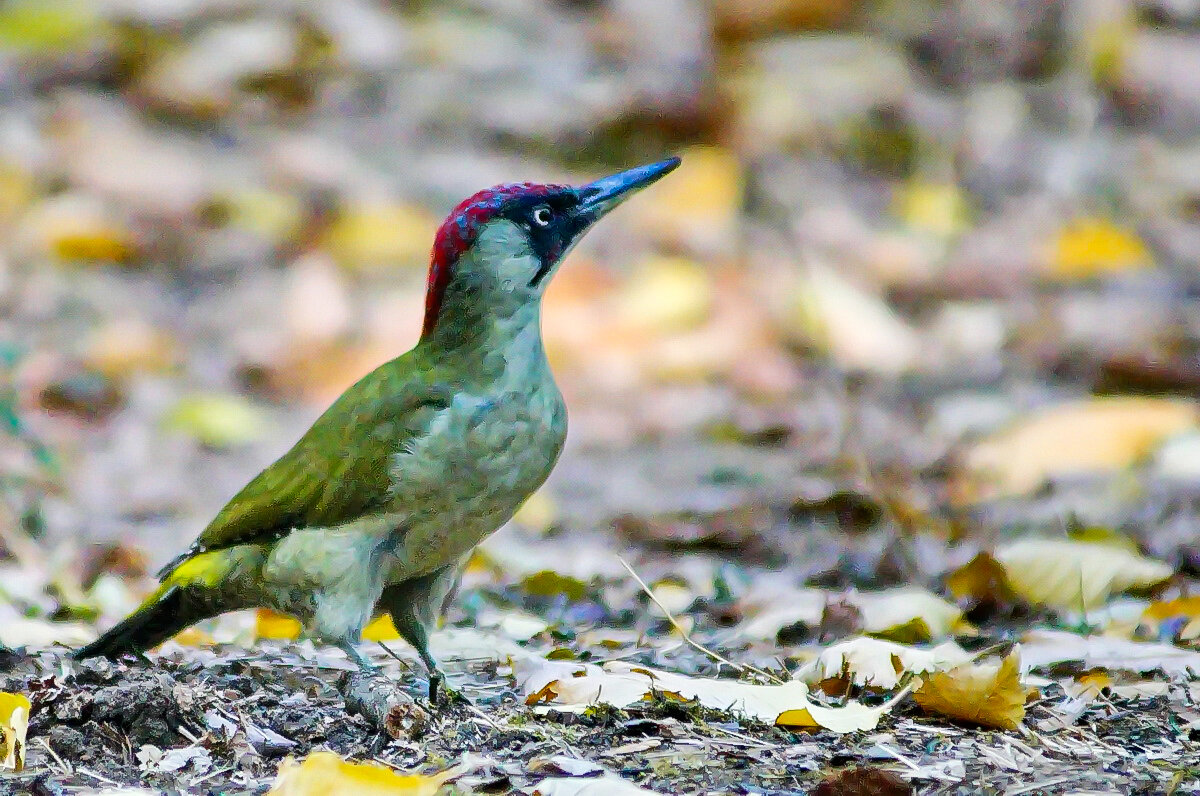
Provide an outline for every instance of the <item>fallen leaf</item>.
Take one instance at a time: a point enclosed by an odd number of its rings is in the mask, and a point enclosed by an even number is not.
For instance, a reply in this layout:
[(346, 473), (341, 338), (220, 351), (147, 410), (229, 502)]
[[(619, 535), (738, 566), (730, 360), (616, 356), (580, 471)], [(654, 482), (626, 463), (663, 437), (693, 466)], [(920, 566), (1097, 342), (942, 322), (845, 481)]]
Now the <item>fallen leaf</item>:
[(577, 578), (566, 576), (550, 570), (543, 570), (523, 578), (520, 586), (526, 593), (534, 596), (552, 598), (562, 595), (568, 600), (574, 602), (582, 599), (586, 593), (586, 584)]
[(655, 256), (638, 263), (622, 291), (618, 310), (624, 321), (636, 329), (658, 333), (686, 330), (700, 324), (710, 313), (714, 299), (712, 279), (706, 268), (698, 262), (680, 257)]
[(347, 762), (332, 752), (318, 751), (310, 754), (300, 763), (289, 757), (280, 764), (277, 776), (269, 793), (274, 796), (435, 796), (443, 781), (442, 777), (402, 774), (381, 765)]
[(896, 213), (910, 228), (939, 237), (951, 237), (965, 230), (969, 222), (970, 208), (962, 191), (952, 182), (937, 183), (914, 179), (900, 187), (895, 198), (894, 207)]
[(430, 240), (437, 227), (437, 220), (425, 209), (410, 204), (379, 202), (360, 202), (345, 208), (329, 229), (326, 240), (326, 247), (343, 267), (367, 269), (423, 264), (428, 261)]
[(167, 428), (185, 433), (205, 445), (216, 448), (227, 448), (247, 443), (257, 439), (263, 434), (265, 427), (265, 418), (262, 411), (245, 399), (234, 395), (212, 394), (195, 394), (181, 399), (169, 413), (165, 421)]
[(1152, 264), (1151, 254), (1138, 235), (1132, 230), (1101, 218), (1081, 218), (1073, 221), (1062, 228), (1051, 243), (1048, 258), (1048, 271), (1052, 276), (1064, 279), (1085, 279), (1127, 270), (1144, 268)]
[(532, 788), (533, 796), (635, 796), (658, 793), (640, 787), (615, 775), (607, 775), (600, 777), (585, 778), (575, 777), (553, 777), (544, 779)]
[(1146, 608), (1141, 618), (1140, 629), (1152, 637), (1167, 640), (1177, 639), (1186, 641), (1196, 637), (1185, 635), (1200, 617), (1200, 596), (1190, 596), (1164, 601), (1155, 601)]
[(818, 657), (799, 668), (794, 674), (795, 678), (813, 686), (832, 680), (847, 680), (856, 686), (887, 690), (896, 687), (905, 675), (923, 675), (930, 672), (944, 671), (970, 661), (971, 656), (953, 642), (947, 642), (930, 649), (922, 649), (871, 637), (860, 637), (836, 643), (821, 651)]
[(731, 249), (741, 208), (744, 178), (739, 160), (731, 151), (713, 146), (696, 146), (681, 152), (682, 164), (670, 178), (648, 190), (640, 213), (630, 221), (648, 233), (664, 239), (672, 246), (705, 254), (726, 252)]
[(946, 576), (946, 587), (956, 600), (970, 600), (976, 603), (987, 602), (998, 604), (1008, 604), (1014, 601), (1016, 597), (1008, 583), (1004, 567), (990, 553), (980, 552), (965, 565)]
[(5, 692), (0, 692), (0, 768), (5, 768), (19, 773), (24, 767), (26, 745), (26, 737), (31, 706), (29, 699), (24, 695)]
[(996, 549), (993, 556), (1004, 568), (1006, 579), (1016, 595), (1035, 605), (1044, 605), (1060, 611), (1086, 611), (1104, 604), (1113, 595), (1131, 588), (1147, 588), (1168, 578), (1174, 573), (1171, 566), (1110, 544), (1057, 539), (1033, 539), (1021, 540)]
[(61, 53), (82, 48), (99, 33), (107, 31), (107, 27), (97, 15), (97, 9), (92, 4), (78, 0), (63, 0), (48, 4), (30, 0), (15, 0), (0, 6), (0, 43), (5, 49), (19, 53)]
[(597, 702), (625, 708), (657, 693), (672, 694), (683, 700), (696, 700), (706, 707), (737, 712), (771, 724), (810, 728), (823, 727), (840, 733), (873, 728), (890, 705), (870, 707), (854, 701), (837, 708), (826, 707), (808, 700), (809, 690), (804, 682), (792, 681), (776, 685), (758, 685), (729, 680), (695, 678), (616, 661), (610, 662), (603, 667), (590, 664), (523, 657), (514, 665), (517, 678), (528, 699), (536, 702), (535, 710), (542, 712), (552, 709), (565, 712), (581, 712)]
[(543, 533), (549, 530), (559, 518), (559, 510), (553, 498), (545, 491), (539, 490), (524, 501), (512, 518), (513, 522), (528, 530)]
[(914, 793), (914, 788), (898, 775), (885, 769), (862, 766), (857, 766), (828, 776), (810, 792), (810, 796), (905, 796)]
[(299, 638), (302, 628), (301, 623), (293, 617), (264, 608), (258, 608), (255, 614), (255, 637), (261, 639), (283, 639), (287, 640)]
[(875, 592), (862, 592), (846, 596), (846, 601), (860, 611), (863, 631), (869, 634), (908, 643), (940, 639), (962, 629), (965, 624), (960, 608), (924, 589), (917, 587), (906, 587)]
[(400, 636), (393, 623), (390, 614), (384, 613), (374, 619), (364, 627), (361, 636), (361, 640), (376, 642), (398, 640)]
[(943, 638), (951, 633), (970, 628), (962, 619), (962, 610), (927, 590), (916, 587), (903, 587), (875, 592), (852, 592), (843, 594), (808, 588), (783, 591), (769, 595), (770, 602), (763, 605), (739, 630), (744, 637), (775, 640), (782, 629), (800, 623), (815, 628), (822, 624), (830, 607), (841, 605), (850, 607), (856, 611), (852, 629), (902, 642), (927, 641)]
[(1127, 468), (1147, 456), (1169, 436), (1195, 428), (1200, 417), (1195, 404), (1189, 401), (1138, 397), (1102, 397), (1067, 403), (1038, 412), (1012, 426), (979, 442), (967, 451), (964, 461), (967, 479), (963, 496), (969, 501), (1030, 493), (1050, 479), (1084, 473), (1105, 472)]
[(976, 664), (968, 663), (943, 672), (936, 672), (925, 677), (922, 686), (914, 692), (914, 699), (921, 708), (927, 712), (988, 727), (1010, 730), (1016, 729), (1024, 717), (1027, 692), (1020, 682), (1020, 651), (1015, 648), (1004, 659), (991, 663)]
[(1200, 653), (1165, 644), (1140, 642), (1105, 636), (1083, 636), (1063, 631), (1038, 629), (1027, 632), (1021, 639), (1022, 659), (1026, 667), (1033, 669), (1069, 662), (1078, 662), (1082, 669), (1099, 669), (1145, 673), (1160, 670), (1173, 677), (1200, 677)]
[(878, 296), (864, 290), (830, 268), (813, 262), (796, 290), (783, 321), (785, 330), (801, 341), (820, 350), (847, 369), (890, 375), (895, 375), (911, 368), (916, 362), (921, 347), (916, 332)]
[(71, 622), (56, 622), (35, 618), (12, 617), (0, 623), (0, 646), (11, 648), (26, 647), (33, 649), (42, 649), (55, 645), (76, 646), (92, 641), (96, 635), (93, 629), (81, 623)]

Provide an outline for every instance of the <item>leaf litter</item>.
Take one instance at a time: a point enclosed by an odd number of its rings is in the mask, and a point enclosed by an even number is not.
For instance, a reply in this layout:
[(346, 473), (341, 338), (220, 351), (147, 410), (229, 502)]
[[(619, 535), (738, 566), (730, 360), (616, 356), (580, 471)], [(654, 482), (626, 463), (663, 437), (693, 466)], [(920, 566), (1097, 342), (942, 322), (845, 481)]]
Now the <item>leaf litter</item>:
[[(0, 788), (26, 792), (381, 792), (710, 793), (1096, 792), (1200, 789), (1196, 385), (1190, 162), (1171, 126), (1196, 116), (1189, 70), (1142, 76), (1137, 67), (1196, 47), (1194, 25), (1168, 4), (1120, 24), (1089, 14), (1068, 34), (1030, 10), (978, 20), (966, 2), (939, 20), (898, 19), (895, 9), (858, 31), (854, 3), (609, 4), (601, 11), (515, 2), (448, 11), (355, 1), (316, 11), (192, 2), (178, 7), (6, 4), (0, 31), (13, 59), (0, 179), (0, 222), (12, 231), (0, 256), (0, 704)], [(448, 204), (478, 188), (481, 175), (582, 177), (680, 149), (685, 165), (565, 266), (545, 304), (546, 342), (572, 411), (572, 440), (552, 481), (474, 559), (435, 648), (463, 700), (435, 710), (424, 704), (422, 670), (387, 620), (369, 625), (363, 644), (385, 677), (362, 678), (340, 652), (312, 646), (288, 617), (249, 611), (187, 630), (139, 663), (71, 663), (64, 653), (121, 617), (151, 585), (150, 566), (181, 545), (336, 394), (417, 335), (429, 233)], [(1094, 139), (1041, 117), (1047, 85), (1076, 107), (1100, 107)], [(1028, 163), (1060, 163), (1065, 140), (1107, 188), (1096, 197), (1065, 167), (1046, 179)], [(1103, 54), (1071, 72), (1094, 78), (1060, 87), (1052, 75), (1075, 35)], [(453, 47), (465, 35), (506, 69), (501, 92)], [(406, 101), (436, 51), (444, 104)], [(663, 29), (662, 12), (683, 35), (646, 47), (627, 31)], [(993, 51), (1021, 54), (966, 75), (945, 70)], [(588, 101), (545, 103), (544, 63), (554, 58), (553, 96)], [(540, 154), (576, 150), (570, 167)]]

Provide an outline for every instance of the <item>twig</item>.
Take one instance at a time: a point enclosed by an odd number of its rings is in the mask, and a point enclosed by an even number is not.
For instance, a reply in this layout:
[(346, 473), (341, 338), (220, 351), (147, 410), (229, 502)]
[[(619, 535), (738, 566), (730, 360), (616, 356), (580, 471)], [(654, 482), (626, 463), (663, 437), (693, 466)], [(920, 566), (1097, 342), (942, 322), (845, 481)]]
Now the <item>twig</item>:
[(46, 750), (54, 759), (59, 765), (63, 772), (69, 774), (73, 772), (73, 767), (67, 764), (55, 751), (47, 739), (43, 738), (37, 739)]
[(766, 672), (751, 666), (735, 663), (695, 641), (690, 634), (675, 618), (672, 614), (661, 602), (640, 576), (635, 571), (619, 554), (616, 559), (621, 563), (642, 589), (649, 598), (662, 612), (667, 620), (680, 635), (686, 643), (719, 663), (729, 666), (742, 674), (751, 673), (778, 685), (782, 685), (783, 681)]

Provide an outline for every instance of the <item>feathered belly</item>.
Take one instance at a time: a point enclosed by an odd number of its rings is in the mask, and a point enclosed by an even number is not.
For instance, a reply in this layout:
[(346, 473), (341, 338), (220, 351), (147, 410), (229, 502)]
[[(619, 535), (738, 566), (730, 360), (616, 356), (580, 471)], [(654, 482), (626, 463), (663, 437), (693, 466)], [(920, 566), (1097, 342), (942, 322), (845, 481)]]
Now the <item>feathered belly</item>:
[(510, 519), (522, 502), (544, 482), (556, 462), (565, 438), (565, 410), (556, 390), (553, 396), (531, 399), (513, 394), (498, 399), (457, 403), (445, 411), (428, 435), (423, 436), (395, 457), (393, 469), (395, 505), (406, 519), (388, 581), (398, 582), (451, 564)]

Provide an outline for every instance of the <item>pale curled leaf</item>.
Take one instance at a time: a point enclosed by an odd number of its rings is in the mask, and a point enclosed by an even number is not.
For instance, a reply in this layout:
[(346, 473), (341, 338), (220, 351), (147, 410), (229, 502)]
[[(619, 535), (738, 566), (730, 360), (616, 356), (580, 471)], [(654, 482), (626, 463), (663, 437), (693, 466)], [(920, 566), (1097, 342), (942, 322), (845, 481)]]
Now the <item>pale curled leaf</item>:
[(785, 323), (802, 341), (819, 349), (846, 369), (893, 375), (903, 372), (915, 364), (920, 350), (920, 342), (914, 330), (878, 296), (859, 287), (828, 266), (813, 263), (795, 293)]
[(758, 601), (764, 606), (739, 631), (746, 638), (775, 639), (781, 629), (798, 622), (814, 627), (820, 624), (827, 606), (841, 602), (858, 610), (861, 617), (861, 629), (867, 633), (888, 637), (894, 632), (901, 635), (911, 634), (921, 641), (944, 638), (962, 625), (962, 610), (929, 591), (915, 586), (871, 592), (857, 592), (839, 593), (807, 588), (782, 590)]
[(1024, 539), (996, 549), (993, 556), (1003, 566), (1007, 582), (1015, 594), (1029, 602), (1063, 611), (1086, 610), (1102, 605), (1113, 595), (1131, 588), (1146, 588), (1169, 578), (1174, 572), (1169, 565), (1110, 544), (1058, 539)]
[(1025, 714), (1026, 690), (1020, 681), (1020, 653), (1016, 648), (1000, 661), (977, 664), (967, 663), (949, 670), (928, 675), (921, 686), (914, 693), (914, 698), (924, 711), (983, 726), (1010, 730), (1018, 727)]
[(854, 702), (839, 708), (824, 707), (810, 700), (808, 686), (801, 682), (793, 681), (775, 685), (758, 685), (729, 680), (698, 678), (612, 661), (604, 667), (565, 661), (547, 661), (525, 657), (516, 662), (515, 671), (530, 704), (542, 711), (549, 709), (578, 713), (599, 702), (624, 709), (657, 692), (686, 700), (697, 700), (706, 707), (737, 712), (768, 723), (802, 727), (824, 727), (839, 732), (873, 729), (888, 706), (873, 708)]
[(1138, 642), (1106, 636), (1083, 636), (1063, 631), (1040, 629), (1028, 632), (1022, 638), (1022, 659), (1026, 667), (1033, 669), (1065, 662), (1078, 662), (1083, 669), (1097, 668), (1143, 673), (1161, 670), (1172, 676), (1200, 677), (1200, 653), (1165, 644)]
[(861, 637), (840, 642), (823, 650), (818, 657), (801, 667), (795, 674), (796, 679), (814, 685), (826, 680), (847, 678), (856, 686), (883, 689), (895, 688), (906, 674), (922, 675), (929, 672), (943, 671), (968, 662), (972, 657), (953, 642), (946, 642), (931, 649), (921, 649), (871, 637)]
[(532, 795), (537, 796), (641, 796), (658, 793), (640, 787), (615, 775), (608, 775), (600, 777), (553, 777), (544, 779), (532, 788)]

